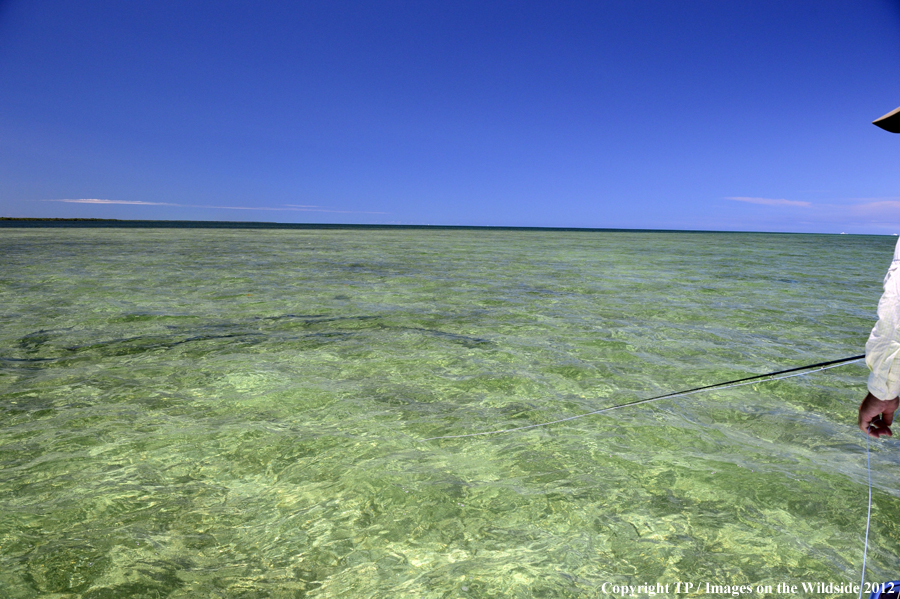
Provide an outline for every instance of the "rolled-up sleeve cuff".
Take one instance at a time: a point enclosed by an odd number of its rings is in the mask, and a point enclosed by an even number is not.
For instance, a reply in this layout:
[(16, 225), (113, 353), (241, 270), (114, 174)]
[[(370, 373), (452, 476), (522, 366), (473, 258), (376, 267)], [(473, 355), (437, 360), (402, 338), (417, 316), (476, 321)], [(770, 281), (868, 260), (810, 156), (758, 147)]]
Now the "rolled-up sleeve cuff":
[(875, 372), (871, 372), (867, 383), (868, 391), (878, 399), (885, 400), (891, 399), (897, 396), (897, 393), (889, 390), (883, 377), (877, 376)]

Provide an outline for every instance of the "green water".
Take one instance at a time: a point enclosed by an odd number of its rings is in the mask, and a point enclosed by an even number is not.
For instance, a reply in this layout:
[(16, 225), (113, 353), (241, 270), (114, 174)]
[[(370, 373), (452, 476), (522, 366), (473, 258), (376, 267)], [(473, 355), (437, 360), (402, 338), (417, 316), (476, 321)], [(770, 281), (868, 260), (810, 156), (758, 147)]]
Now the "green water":
[[(434, 230), (317, 230), (85, 229), (0, 229), (0, 596), (13, 598), (202, 597), (607, 597), (610, 584), (674, 583), (775, 585), (782, 582), (859, 582), (866, 514), (865, 441), (855, 428), (856, 406), (864, 394), (865, 366), (855, 364), (803, 377), (665, 401), (515, 434), (425, 442), (420, 439), (537, 423), (666, 392), (862, 353), (895, 237), (736, 234)], [(867, 580), (889, 580), (900, 576), (900, 454), (896, 441), (873, 442), (873, 514)]]

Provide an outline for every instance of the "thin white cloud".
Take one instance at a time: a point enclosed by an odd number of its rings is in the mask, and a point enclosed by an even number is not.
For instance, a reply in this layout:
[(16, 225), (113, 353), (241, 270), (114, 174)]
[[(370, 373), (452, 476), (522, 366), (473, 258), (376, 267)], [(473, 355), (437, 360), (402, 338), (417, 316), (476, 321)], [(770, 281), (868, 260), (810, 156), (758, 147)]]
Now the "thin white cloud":
[(236, 206), (189, 205), (180, 205), (172, 204), (175, 206), (197, 208), (222, 209), (243, 210), (287, 211), (308, 212), (323, 212), (334, 213), (357, 214), (388, 214), (387, 212), (371, 211), (336, 210), (310, 206), (294, 205), (287, 204), (282, 207)]
[(176, 206), (183, 207), (197, 208), (220, 209), (243, 210), (283, 211), (297, 211), (297, 209), (291, 208), (270, 207), (250, 206), (224, 206), (202, 205), (179, 205)]
[(900, 198), (892, 197), (884, 197), (882, 198), (859, 198), (847, 199), (840, 203), (828, 203), (814, 204), (816, 211), (824, 215), (829, 215), (841, 218), (855, 217), (860, 218), (873, 217), (880, 220), (900, 220)]
[(372, 211), (336, 210), (314, 205), (302, 205), (286, 204), (281, 207), (247, 206), (229, 206), (197, 205), (155, 202), (99, 199), (48, 199), (43, 201), (103, 205), (133, 205), (166, 206), (185, 208), (195, 208), (241, 210), (284, 211), (337, 213), (350, 214), (389, 214), (388, 212)]
[(388, 214), (387, 212), (375, 211), (361, 211), (339, 210), (327, 209), (316, 206), (310, 206), (286, 204), (285, 206), (287, 206), (294, 210), (301, 211), (329, 212), (338, 213), (348, 213), (371, 214)]
[(136, 201), (97, 199), (57, 199), (53, 200), (42, 200), (44, 201), (48, 201), (72, 203), (93, 204), (109, 205), (113, 204), (136, 205), (151, 205), (174, 206), (179, 206), (176, 204), (156, 202)]
[(763, 205), (776, 206), (787, 206), (808, 207), (812, 206), (812, 202), (781, 199), (776, 199), (753, 197), (726, 197), (727, 200), (743, 202)]
[(877, 212), (886, 211), (895, 211), (896, 215), (900, 216), (900, 200), (888, 199), (879, 199), (879, 200), (864, 202), (853, 207), (860, 211), (873, 211)]
[[(814, 230), (825, 227), (847, 232), (880, 231), (895, 233), (900, 229), (900, 197), (877, 197), (873, 198), (842, 198), (820, 203), (809, 203), (802, 211), (793, 213), (799, 217), (790, 223), (802, 229)], [(769, 211), (764, 222), (760, 222), (762, 228), (780, 223), (785, 225), (784, 212)]]

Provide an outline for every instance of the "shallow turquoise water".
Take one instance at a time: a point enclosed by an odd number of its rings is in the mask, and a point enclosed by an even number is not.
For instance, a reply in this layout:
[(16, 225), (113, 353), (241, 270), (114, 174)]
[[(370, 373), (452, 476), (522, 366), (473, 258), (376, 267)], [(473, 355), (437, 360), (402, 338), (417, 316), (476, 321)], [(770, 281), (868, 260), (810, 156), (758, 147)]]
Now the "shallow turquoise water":
[[(686, 581), (735, 584), (859, 581), (866, 510), (865, 438), (855, 429), (855, 407), (864, 394), (865, 367), (857, 364), (803, 377), (661, 402), (515, 434), (426, 442), (420, 439), (543, 422), (661, 393), (862, 353), (895, 239), (891, 237), (740, 234), (435, 230), (322, 230), (88, 229), (0, 229), (0, 588), (7, 597), (606, 597), (603, 585)], [(867, 580), (898, 578), (900, 455), (895, 440), (873, 443), (873, 516)]]

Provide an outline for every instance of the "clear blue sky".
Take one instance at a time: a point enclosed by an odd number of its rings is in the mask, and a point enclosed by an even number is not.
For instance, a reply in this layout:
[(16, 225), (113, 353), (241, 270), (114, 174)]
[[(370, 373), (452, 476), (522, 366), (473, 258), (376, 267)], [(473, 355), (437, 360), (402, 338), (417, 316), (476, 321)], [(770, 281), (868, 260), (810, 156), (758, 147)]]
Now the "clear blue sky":
[(900, 104), (900, 1), (826, 1), (742, 0), (542, 2), (332, 2), (114, 1), (0, 0), (0, 216), (648, 228), (881, 233), (900, 233), (900, 138), (869, 123)]

